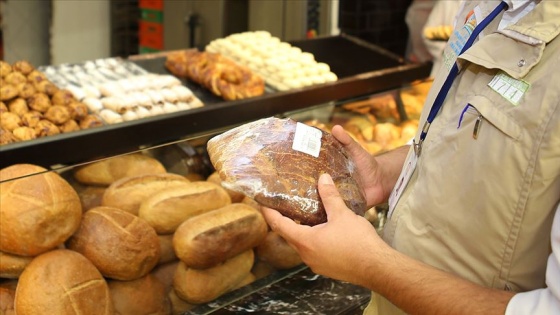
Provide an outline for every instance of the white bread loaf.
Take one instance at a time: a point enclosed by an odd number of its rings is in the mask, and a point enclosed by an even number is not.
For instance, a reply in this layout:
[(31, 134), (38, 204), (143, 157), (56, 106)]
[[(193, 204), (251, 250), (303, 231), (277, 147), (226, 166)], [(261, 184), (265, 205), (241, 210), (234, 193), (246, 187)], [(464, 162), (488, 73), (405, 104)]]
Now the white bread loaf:
[(177, 187), (189, 182), (185, 177), (176, 174), (166, 173), (160, 174), (148, 174), (125, 177), (113, 182), (105, 191), (102, 198), (102, 205), (121, 209), (135, 215), (138, 215), (138, 211), (141, 203), (158, 192), (172, 188)]
[(77, 181), (83, 184), (94, 185), (107, 186), (119, 179), (126, 177), (147, 174), (159, 174), (167, 172), (165, 167), (156, 159), (144, 154), (138, 153), (123, 155), (110, 158), (95, 162), (76, 168), (74, 172), (74, 176)]
[(156, 231), (142, 219), (122, 210), (108, 207), (95, 207), (84, 214), (79, 230), (67, 242), (68, 248), (81, 253), (93, 263), (105, 277), (120, 280), (133, 280), (141, 277), (150, 272), (160, 259), (160, 246)]
[(228, 292), (237, 288), (238, 284), (248, 277), (252, 266), (254, 262), (254, 255), (253, 250), (248, 250), (214, 267), (206, 269), (195, 269), (187, 267), (185, 263), (180, 262), (176, 271), (173, 284), (175, 292), (182, 300), (192, 304), (200, 304), (209, 302)]
[(178, 258), (191, 268), (203, 269), (215, 266), (228, 259), (255, 247), (263, 241), (267, 233), (268, 227), (261, 213), (250, 206), (238, 202), (194, 217), (182, 223), (174, 234), (173, 245)]
[(110, 315), (114, 314), (112, 302), (106, 281), (92, 263), (86, 258), (80, 254), (70, 250), (58, 249), (43, 254), (35, 258), (28, 266), (22, 274), (17, 285), (15, 300), (15, 310), (18, 315), (46, 314), (47, 310), (49, 314), (89, 314)]
[[(59, 246), (73, 234), (79, 226), (82, 214), (81, 204), (77, 193), (62, 177), (53, 172), (49, 172), (44, 168), (29, 164), (17, 164), (0, 170), (0, 229), (0, 251), (22, 256), (35, 256)], [(32, 174), (38, 174), (26, 177), (21, 177)]]
[(220, 208), (226, 205), (231, 204), (231, 200), (225, 189), (216, 184), (208, 182), (190, 182), (175, 188), (164, 190), (155, 194), (141, 203), (138, 216), (145, 220), (156, 230), (158, 234), (170, 234), (174, 232), (181, 223), (190, 218), (212, 210)]

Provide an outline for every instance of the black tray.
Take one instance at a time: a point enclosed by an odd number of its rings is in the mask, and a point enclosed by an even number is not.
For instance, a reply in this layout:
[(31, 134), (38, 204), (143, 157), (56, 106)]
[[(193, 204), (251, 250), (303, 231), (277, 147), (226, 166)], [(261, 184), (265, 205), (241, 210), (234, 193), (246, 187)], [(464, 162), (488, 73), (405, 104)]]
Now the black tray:
[[(328, 63), (339, 77), (339, 81), (282, 92), (268, 91), (262, 96), (242, 100), (226, 102), (214, 96), (204, 89), (191, 82), (183, 81), (206, 105), (204, 107), (80, 131), (52, 136), (0, 146), (0, 168), (18, 163), (30, 163), (49, 168), (82, 163), (97, 159), (125, 153), (190, 137), (220, 132), (240, 124), (266, 117), (282, 115), (287, 112), (304, 109), (320, 104), (348, 99), (380, 92), (401, 87), (408, 83), (428, 77), (431, 67), (427, 64), (406, 64), (402, 59), (375, 46), (345, 35), (299, 41), (294, 41), (292, 44), (314, 54), (317, 60)], [(165, 54), (129, 59), (153, 73), (168, 73), (164, 66)]]

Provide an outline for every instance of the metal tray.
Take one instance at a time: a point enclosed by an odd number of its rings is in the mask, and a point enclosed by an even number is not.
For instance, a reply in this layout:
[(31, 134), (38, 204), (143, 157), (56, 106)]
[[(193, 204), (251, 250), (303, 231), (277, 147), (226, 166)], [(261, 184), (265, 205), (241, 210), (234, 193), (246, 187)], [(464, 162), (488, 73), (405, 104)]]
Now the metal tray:
[[(191, 82), (183, 81), (205, 103), (204, 107), (80, 131), (52, 136), (0, 146), (0, 168), (18, 163), (30, 163), (53, 169), (60, 166), (67, 166), (159, 145), (198, 135), (216, 133), (247, 122), (266, 117), (282, 115), (287, 112), (304, 109), (329, 102), (349, 99), (398, 88), (416, 80), (428, 77), (430, 70), (430, 64), (408, 64), (398, 57), (378, 47), (346, 35), (340, 35), (292, 42), (292, 44), (314, 54), (317, 60), (328, 63), (339, 77), (339, 81), (283, 92), (269, 91), (263, 95), (255, 98), (226, 102), (214, 96), (204, 89)], [(153, 55), (133, 56), (129, 58), (148, 71), (158, 73), (168, 73), (164, 66), (165, 53)]]

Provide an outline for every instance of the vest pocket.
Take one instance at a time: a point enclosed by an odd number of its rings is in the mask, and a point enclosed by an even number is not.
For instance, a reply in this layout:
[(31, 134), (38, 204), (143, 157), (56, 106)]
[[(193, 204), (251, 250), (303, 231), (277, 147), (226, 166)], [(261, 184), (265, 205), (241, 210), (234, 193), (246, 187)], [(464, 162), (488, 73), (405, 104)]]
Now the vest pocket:
[(473, 96), (464, 108), (459, 118), (457, 128), (459, 129), (465, 121), (469, 119), (468, 116), (476, 116), (476, 121), (473, 130), (473, 138), (476, 139), (484, 136), (484, 125), (488, 123), (490, 124), (512, 139), (517, 141), (521, 136), (521, 127), (509, 116), (502, 111), (490, 100), (482, 96)]

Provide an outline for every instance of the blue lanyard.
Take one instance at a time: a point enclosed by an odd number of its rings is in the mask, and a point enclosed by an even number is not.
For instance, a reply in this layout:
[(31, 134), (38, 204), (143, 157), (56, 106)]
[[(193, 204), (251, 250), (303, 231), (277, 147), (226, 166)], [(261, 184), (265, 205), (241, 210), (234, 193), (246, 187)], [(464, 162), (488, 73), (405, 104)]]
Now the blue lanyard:
[[(414, 149), (417, 156), (420, 156), (422, 145), (425, 139), (430, 126), (437, 114), (440, 110), (455, 78), (459, 71), (457, 62), (455, 62), (446, 79), (442, 87), (438, 93), (431, 108), (426, 121), (421, 132), (418, 143), (414, 142)], [(470, 48), (481, 31), (500, 13), (508, 7), (506, 2), (502, 1), (483, 21), (477, 25), (461, 50), (459, 54), (460, 55), (468, 49)]]

